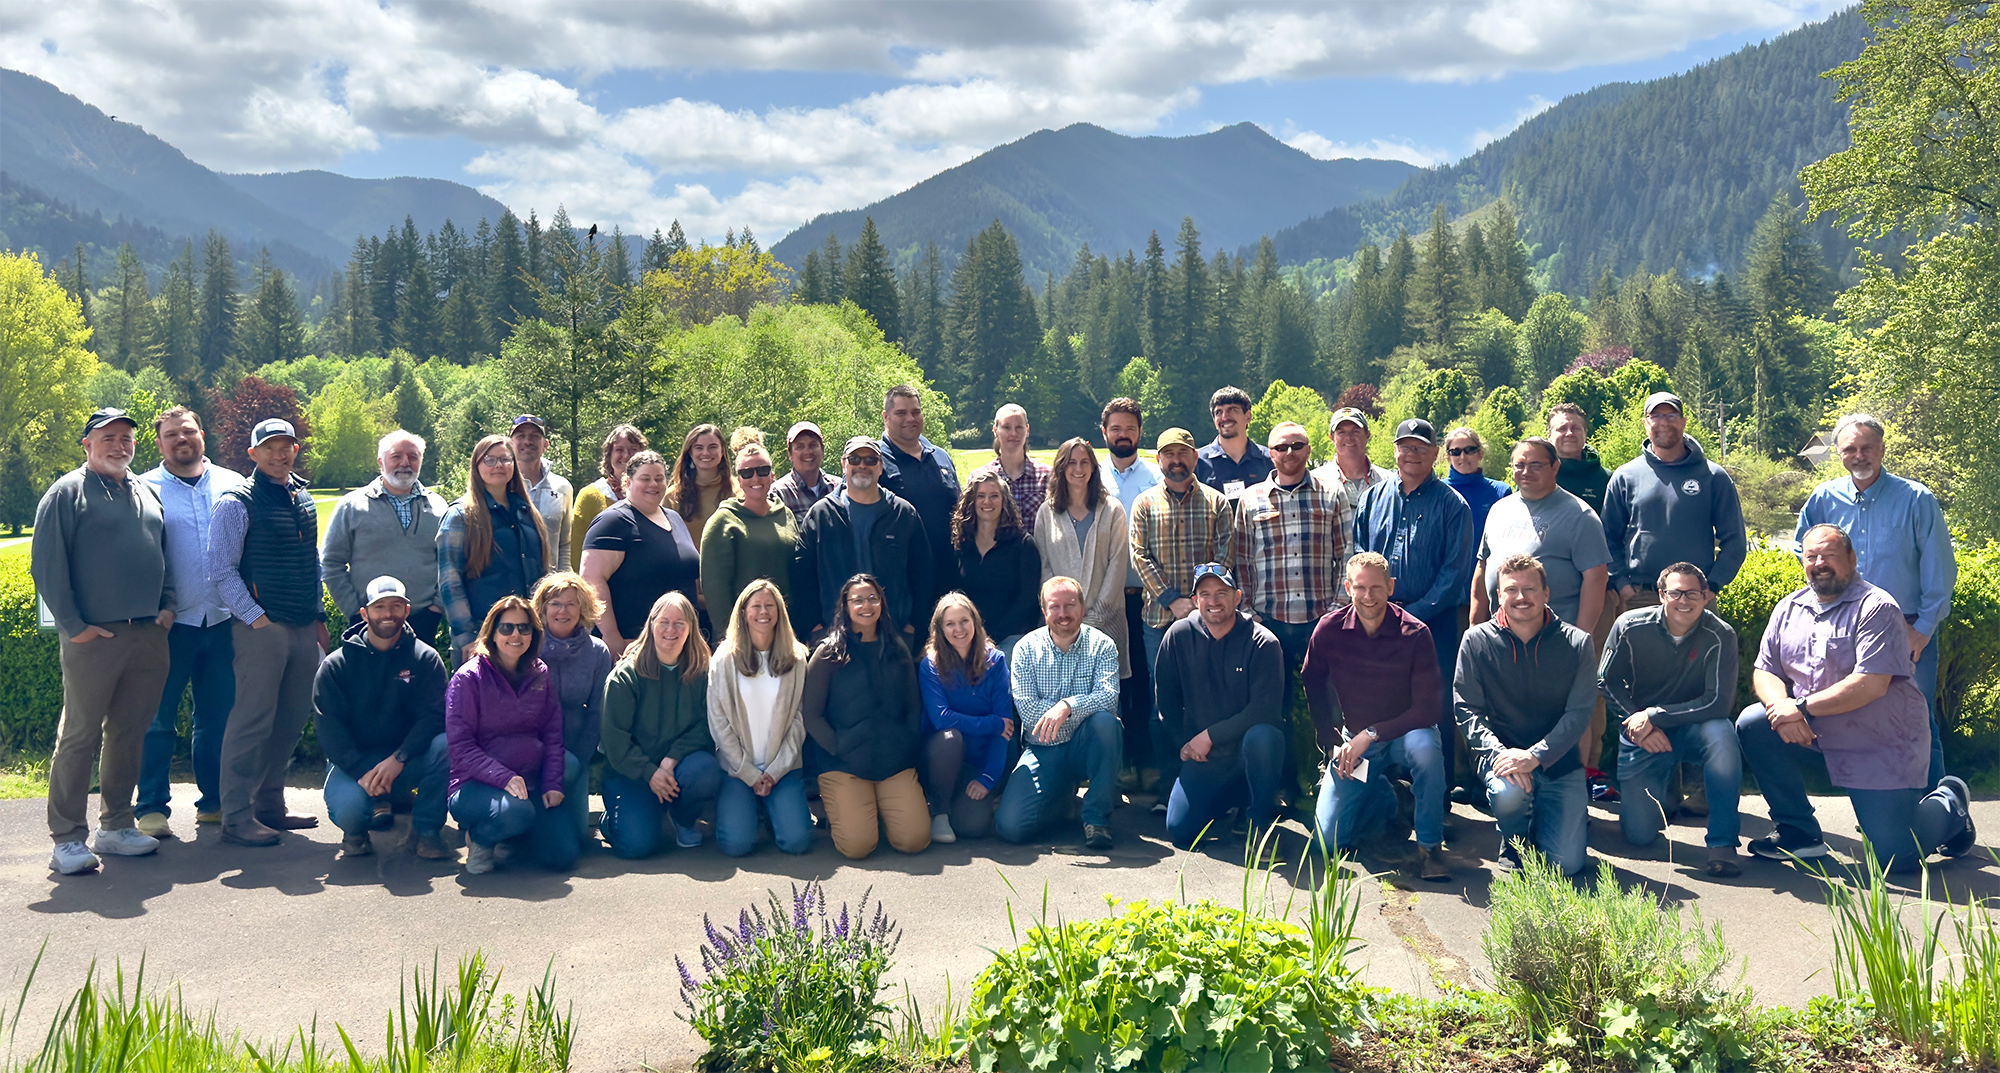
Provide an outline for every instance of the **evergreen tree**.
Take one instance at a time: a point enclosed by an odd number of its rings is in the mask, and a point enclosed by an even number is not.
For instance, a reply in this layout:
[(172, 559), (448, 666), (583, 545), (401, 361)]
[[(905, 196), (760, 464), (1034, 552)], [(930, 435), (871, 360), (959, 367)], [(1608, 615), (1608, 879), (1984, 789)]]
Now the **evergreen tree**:
[(1518, 323), (1525, 317), (1536, 296), (1531, 279), (1528, 251), (1520, 238), (1516, 219), (1508, 201), (1504, 198), (1497, 202), (1485, 237), (1491, 265), (1484, 299), (1486, 306), (1497, 309)]
[(91, 292), (88, 277), (85, 245), (81, 242), (77, 242), (73, 251), (70, 276), (66, 283), (66, 289), (79, 303), (80, 314), (86, 327), (95, 327), (91, 305)]
[(652, 272), (667, 269), (671, 255), (667, 243), (659, 229), (655, 228), (642, 253), (641, 262), (641, 277)]
[(1167, 323), (1168, 283), (1164, 249), (1156, 231), (1149, 233), (1140, 279), (1142, 286), (1141, 296), (1142, 304), (1140, 328), (1144, 354), (1156, 372), (1163, 351), (1170, 346), (1170, 333)]
[(496, 227), (487, 277), (488, 289), (485, 306), (489, 319), (491, 338), (496, 341), (505, 339), (517, 322), (533, 316), (533, 300), (529, 285), (530, 279), (526, 248), (519, 221), (510, 210), (503, 213)]
[(1384, 351), (1378, 361), (1385, 360), (1395, 347), (1414, 342), (1420, 338), (1412, 311), (1412, 280), (1417, 268), (1417, 254), (1415, 245), (1407, 231), (1399, 231), (1398, 237), (1390, 246), (1385, 256), (1380, 290), (1382, 307), (1385, 317), (1385, 335), (1395, 340), (1388, 351)]
[(606, 257), (607, 281), (613, 286), (622, 290), (630, 288), (634, 282), (628, 246), (619, 225), (614, 224), (611, 239)]
[[(397, 428), (422, 436), (428, 442), (436, 439), (436, 402), (433, 394), (411, 367), (406, 353), (393, 351), (391, 376), (396, 385), (391, 396)], [(436, 479), (437, 451), (426, 451), (420, 479), (428, 484)], [(456, 288), (453, 294), (463, 293), (463, 288)]]
[(808, 250), (796, 282), (795, 295), (798, 301), (808, 304), (823, 304), (826, 291), (825, 272), (817, 250)]
[(1468, 222), (1460, 239), (1459, 259), (1462, 274), (1465, 312), (1473, 316), (1492, 305), (1488, 300), (1492, 284), (1491, 274), (1492, 266), (1489, 248), (1484, 232), (1477, 222)]
[(1419, 266), (1410, 283), (1408, 307), (1420, 340), (1435, 347), (1450, 349), (1456, 345), (1458, 324), (1462, 314), (1464, 274), (1445, 207), (1440, 203), (1434, 210)]
[(967, 414), (986, 414), (994, 409), (996, 391), (1009, 370), (1032, 361), (1041, 336), (1033, 296), (1026, 285), (1017, 246), (998, 219), (973, 237), (951, 276), (952, 297), (945, 333), (949, 356), (946, 363), (959, 390), (953, 395)]
[(263, 250), (255, 270), (257, 293), (242, 307), (239, 324), (232, 334), (237, 348), (233, 355), (247, 367), (256, 368), (269, 363), (297, 360), (305, 355), (305, 321), (296, 296), (282, 271), (271, 262), (268, 250)]
[(677, 218), (671, 221), (669, 230), (666, 239), (666, 253), (669, 259), (674, 255), (690, 250), (690, 245)]
[(841, 277), (845, 263), (845, 258), (840, 244), (834, 232), (829, 231), (822, 247), (820, 257), (824, 283), (824, 303), (835, 304), (842, 300), (844, 293), (844, 282)]
[(343, 291), (343, 320), (338, 326), (343, 331), (338, 351), (349, 356), (357, 356), (371, 352), (379, 346), (380, 338), (377, 333), (372, 304), (372, 256), (378, 245), (358, 236), (346, 270)]
[(947, 312), (944, 304), (943, 291), (945, 283), (941, 254), (935, 242), (927, 242), (922, 256), (905, 276), (903, 300), (898, 304), (904, 323), (904, 348), (918, 363), (927, 377), (935, 381), (941, 377), (941, 362), (945, 345), (944, 333)]
[(482, 356), (494, 352), (487, 334), (488, 318), (479, 307), (470, 282), (452, 288), (440, 312), (438, 326), (438, 353), (454, 365), (469, 365)]
[(184, 243), (181, 255), (168, 265), (149, 325), (148, 352), (152, 360), (173, 382), (179, 397), (187, 399), (201, 398), (198, 388), (200, 380), (199, 332), (200, 314), (194, 272), (192, 241)]
[(136, 373), (143, 365), (145, 342), (145, 323), (150, 297), (145, 269), (131, 244), (127, 242), (121, 245), (118, 252), (118, 291), (111, 327), (115, 335), (115, 347), (110, 359), (117, 368)]
[(234, 336), (237, 317), (238, 288), (234, 264), (227, 240), (218, 231), (210, 230), (205, 243), (196, 340), (198, 368), (196, 374), (204, 382), (208, 382), (235, 350)]
[(436, 289), (426, 265), (420, 261), (415, 266), (403, 291), (394, 327), (394, 337), (397, 345), (420, 359), (432, 357), (441, 352), (439, 337), (440, 309)]
[(895, 274), (887, 251), (881, 243), (873, 219), (868, 217), (856, 245), (850, 248), (842, 277), (842, 296), (872, 316), (889, 342), (900, 342), (903, 338)]
[[(549, 284), (547, 273), (548, 259), (545, 232), (532, 208), (524, 227), (524, 258), (523, 267), (526, 277), (525, 285), (520, 296), (522, 304), (514, 308), (514, 319), (508, 323), (510, 327), (520, 320), (539, 316), (541, 311), (536, 303), (542, 288)], [(504, 338), (500, 332), (495, 335)]]

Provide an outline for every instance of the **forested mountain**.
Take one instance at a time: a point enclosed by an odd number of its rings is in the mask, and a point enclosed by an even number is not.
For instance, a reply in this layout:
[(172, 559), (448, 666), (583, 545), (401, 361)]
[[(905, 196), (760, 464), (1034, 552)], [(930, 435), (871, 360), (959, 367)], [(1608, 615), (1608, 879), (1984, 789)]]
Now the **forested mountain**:
[(998, 219), (1017, 242), (1024, 267), (1038, 286), (1045, 274), (1065, 272), (1080, 245), (1114, 251), (1140, 248), (1150, 233), (1173, 235), (1184, 217), (1194, 216), (1214, 244), (1230, 248), (1255, 243), (1261, 235), (1328, 209), (1387, 194), (1417, 169), (1389, 160), (1316, 160), (1247, 122), (1189, 138), (1129, 137), (1081, 122), (1057, 131), (1044, 130), (998, 148), (865, 208), (821, 215), (776, 243), (771, 252), (795, 268), (832, 233), (844, 248), (858, 241), (865, 219), (874, 218), (882, 242), (899, 268), (915, 262), (926, 243), (936, 242), (948, 260), (957, 258), (974, 235)]
[(439, 179), (400, 177), (385, 179), (359, 179), (319, 170), (282, 173), (221, 175), (224, 181), (272, 207), (310, 225), (346, 246), (357, 236), (377, 233), (385, 222), (409, 217), (421, 232), (435, 231), (449, 219), (468, 230), (478, 219), (497, 220), (508, 208), (497, 200), (463, 184)]

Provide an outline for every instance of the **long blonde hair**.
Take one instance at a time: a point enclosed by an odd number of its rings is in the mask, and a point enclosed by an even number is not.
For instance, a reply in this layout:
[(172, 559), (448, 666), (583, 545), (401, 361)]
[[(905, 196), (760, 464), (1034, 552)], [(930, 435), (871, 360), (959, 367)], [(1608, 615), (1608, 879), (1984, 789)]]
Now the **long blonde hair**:
[[(465, 573), (467, 577), (479, 577), (490, 564), (494, 545), (492, 519), (486, 507), (486, 489), (480, 474), (481, 460), (496, 447), (506, 445), (511, 453), (511, 441), (506, 436), (490, 435), (479, 440), (471, 455), (467, 489), (461, 500), (467, 534)], [(510, 502), (517, 500), (525, 503), (540, 541), (544, 571), (552, 566), (554, 550), (544, 521), (528, 493), (516, 459), (514, 469), (507, 486)]]
[(640, 636), (624, 656), (624, 660), (632, 663), (640, 676), (649, 679), (658, 679), (663, 665), (659, 658), (652, 628), (662, 612), (670, 608), (680, 614), (687, 626), (687, 636), (676, 665), (683, 683), (704, 679), (707, 674), (711, 653), (707, 642), (701, 634), (697, 614), (691, 601), (679, 590), (670, 590), (657, 599), (649, 612)]
[(808, 656), (807, 649), (798, 642), (788, 619), (786, 603), (779, 588), (769, 578), (757, 578), (741, 591), (731, 613), (727, 635), (714, 655), (717, 660), (729, 659), (743, 677), (753, 677), (759, 670), (756, 651), (750, 641), (747, 611), (750, 598), (760, 593), (768, 593), (776, 604), (776, 620), (768, 659), (770, 674), (782, 677)]
[[(940, 681), (948, 684), (956, 675), (962, 675), (968, 683), (979, 683), (986, 669), (988, 651), (993, 647), (978, 609), (967, 595), (953, 590), (940, 598), (932, 615), (925, 655), (931, 659)], [(944, 633), (944, 618), (949, 610), (961, 607), (968, 611), (974, 624), (970, 659), (962, 658)]]

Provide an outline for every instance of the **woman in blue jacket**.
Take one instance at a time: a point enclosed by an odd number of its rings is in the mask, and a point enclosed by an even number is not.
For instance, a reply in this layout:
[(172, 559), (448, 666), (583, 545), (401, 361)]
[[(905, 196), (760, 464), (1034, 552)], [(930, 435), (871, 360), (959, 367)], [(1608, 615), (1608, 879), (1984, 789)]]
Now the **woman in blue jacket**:
[(932, 818), (932, 842), (954, 842), (960, 832), (975, 838), (989, 837), (1001, 782), (1006, 773), (1015, 724), (1007, 663), (1001, 651), (990, 641), (977, 608), (963, 592), (952, 592), (941, 598), (932, 616), (929, 639), (918, 671), (925, 726), (924, 786)]

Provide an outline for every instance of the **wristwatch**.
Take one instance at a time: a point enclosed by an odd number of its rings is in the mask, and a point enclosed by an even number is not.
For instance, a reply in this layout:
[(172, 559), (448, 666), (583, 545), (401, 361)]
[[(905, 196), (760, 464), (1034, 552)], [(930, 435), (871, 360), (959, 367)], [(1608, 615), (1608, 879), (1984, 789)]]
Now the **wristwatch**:
[(1380, 741), (1380, 734), (1376, 727), (1371, 725), (1371, 726), (1364, 728), (1364, 732), (1371, 738), (1371, 741)]
[(409, 756), (406, 749), (398, 748), (392, 756), (399, 764), (407, 764), (409, 760)]
[(1795, 699), (1795, 706), (1800, 714), (1805, 717), (1811, 718), (1811, 714), (1808, 709), (1806, 697), (1802, 696)]

